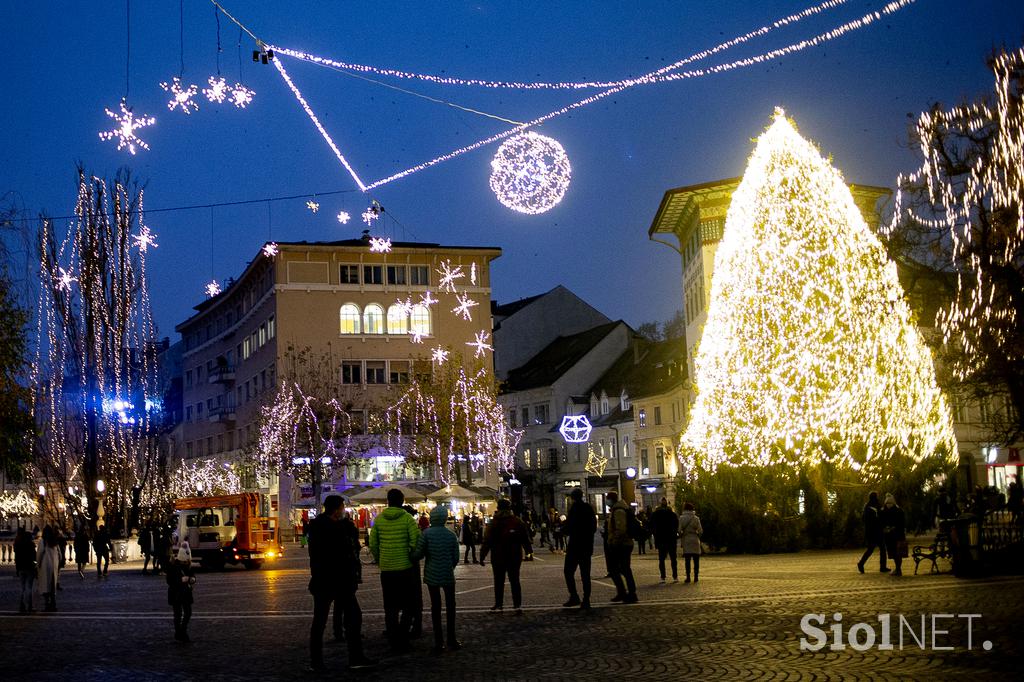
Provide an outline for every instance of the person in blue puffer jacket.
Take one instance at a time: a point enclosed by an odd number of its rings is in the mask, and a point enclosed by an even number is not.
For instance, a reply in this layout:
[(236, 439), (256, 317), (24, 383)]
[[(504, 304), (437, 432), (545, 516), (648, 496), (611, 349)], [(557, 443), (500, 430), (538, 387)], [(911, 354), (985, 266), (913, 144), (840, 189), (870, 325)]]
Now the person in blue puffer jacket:
[(455, 635), (455, 577), (454, 570), (459, 562), (459, 538), (445, 525), (449, 515), (449, 508), (445, 505), (438, 505), (430, 512), (430, 527), (423, 531), (418, 541), (417, 547), (412, 556), (413, 560), (424, 559), (423, 572), (423, 581), (427, 585), (431, 603), (431, 617), (435, 643), (433, 651), (436, 655), (444, 651), (445, 643), (441, 628), (441, 591), (444, 590), (447, 626), (447, 648), (453, 651), (462, 648)]

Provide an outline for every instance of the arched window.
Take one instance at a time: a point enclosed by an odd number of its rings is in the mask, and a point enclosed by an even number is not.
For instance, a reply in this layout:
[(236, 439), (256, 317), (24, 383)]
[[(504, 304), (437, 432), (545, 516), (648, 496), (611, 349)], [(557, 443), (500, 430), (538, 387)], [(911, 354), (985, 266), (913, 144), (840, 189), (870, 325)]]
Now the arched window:
[(389, 307), (387, 313), (387, 334), (403, 335), (408, 333), (408, 316), (404, 311), (402, 306), (396, 304)]
[(351, 303), (347, 303), (342, 306), (340, 310), (340, 334), (357, 334), (361, 333), (361, 317), (359, 307)]
[(427, 306), (421, 304), (417, 304), (412, 307), (410, 325), (410, 332), (429, 336), (431, 332), (430, 314)]
[(384, 334), (384, 312), (382, 307), (377, 304), (370, 304), (365, 307), (363, 314), (363, 326), (365, 334)]
[(607, 395), (603, 390), (600, 399), (600, 405), (601, 415), (607, 415), (609, 412), (609, 400)]

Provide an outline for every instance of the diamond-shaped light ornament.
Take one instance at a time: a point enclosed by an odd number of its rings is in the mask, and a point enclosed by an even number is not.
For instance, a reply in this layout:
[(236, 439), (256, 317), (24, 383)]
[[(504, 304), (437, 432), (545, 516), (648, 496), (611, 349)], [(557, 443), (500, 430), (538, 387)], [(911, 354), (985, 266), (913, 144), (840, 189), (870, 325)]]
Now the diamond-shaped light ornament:
[(559, 428), (559, 432), (567, 443), (582, 443), (588, 441), (591, 433), (592, 427), (589, 421), (585, 415), (565, 415)]

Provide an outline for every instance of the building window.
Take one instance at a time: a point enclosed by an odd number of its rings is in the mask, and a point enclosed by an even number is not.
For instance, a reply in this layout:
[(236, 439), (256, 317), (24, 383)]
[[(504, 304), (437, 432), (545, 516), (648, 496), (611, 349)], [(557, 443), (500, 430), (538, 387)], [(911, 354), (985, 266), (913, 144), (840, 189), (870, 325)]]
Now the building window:
[(656, 447), (656, 470), (658, 474), (665, 474), (665, 453), (663, 447)]
[(609, 401), (606, 395), (602, 394), (600, 401), (600, 415), (607, 415), (609, 412)]
[(980, 421), (983, 423), (988, 423), (992, 417), (990, 403), (988, 398), (981, 398), (979, 402), (979, 411)]
[(377, 304), (370, 304), (365, 307), (363, 314), (363, 328), (365, 334), (384, 334), (384, 312), (382, 307)]
[(365, 371), (365, 384), (385, 384), (385, 361), (367, 361)]
[(629, 458), (629, 440), (628, 436), (623, 436), (622, 441), (622, 458)]
[(389, 306), (387, 313), (387, 334), (403, 335), (408, 333), (408, 317), (404, 311), (403, 307), (397, 304)]
[(342, 384), (361, 384), (361, 362), (356, 361), (352, 362), (342, 362)]
[(521, 424), (525, 427), (531, 425), (529, 414), (529, 407), (521, 407)]
[(340, 276), (339, 278), (340, 284), (359, 284), (358, 269), (358, 265), (340, 265)]
[(406, 285), (406, 270), (405, 266), (389, 265), (387, 268), (387, 283), (390, 285)]
[(191, 387), (192, 385), (192, 370), (187, 370), (185, 374), (185, 383), (186, 387)]
[(641, 408), (638, 413), (638, 427), (646, 427), (646, 410), (643, 408)]
[(509, 412), (509, 425), (512, 427), (516, 427), (516, 410), (512, 408)]
[(627, 394), (624, 389), (620, 395), (620, 404), (623, 411), (630, 409), (630, 401)]
[(534, 416), (536, 424), (545, 424), (549, 422), (548, 411), (548, 404), (540, 404), (534, 406)]
[(649, 468), (648, 451), (645, 447), (640, 450), (641, 468), (641, 475), (646, 475), (646, 473), (649, 473)]
[(673, 423), (679, 422), (679, 407), (678, 402), (672, 402), (672, 419)]
[(267, 335), (266, 322), (259, 327), (258, 334), (258, 347), (263, 347), (266, 343), (267, 339)]
[(363, 265), (363, 285), (379, 285), (383, 284), (383, 266), (379, 265)]
[(431, 327), (430, 314), (427, 306), (421, 304), (417, 304), (412, 307), (410, 321), (410, 331), (415, 334), (419, 334), (427, 336), (431, 335)]
[(186, 417), (185, 421), (188, 423), (192, 423), (192, 406), (190, 405), (185, 408)]
[(429, 286), (429, 270), (428, 266), (414, 265), (409, 267), (410, 283), (417, 286)]
[(409, 382), (409, 361), (391, 361), (389, 364), (389, 380), (391, 384), (405, 384)]
[(201, 384), (203, 377), (203, 369), (201, 365), (196, 367), (196, 378), (197, 384)]
[(661, 410), (661, 406), (655, 406), (654, 411), (654, 421), (655, 425), (662, 425)]
[(361, 333), (361, 317), (359, 307), (351, 302), (340, 307), (340, 334), (357, 334)]
[(192, 459), (193, 455), (193, 444), (192, 442), (188, 442), (187, 444), (186, 442), (186, 458)]

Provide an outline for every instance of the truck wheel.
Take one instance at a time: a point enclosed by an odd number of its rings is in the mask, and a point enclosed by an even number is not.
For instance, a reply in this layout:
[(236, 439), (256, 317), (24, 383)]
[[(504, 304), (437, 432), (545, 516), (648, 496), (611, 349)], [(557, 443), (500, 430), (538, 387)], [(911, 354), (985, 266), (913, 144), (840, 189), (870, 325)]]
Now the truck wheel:
[(201, 561), (201, 565), (210, 570), (223, 570), (225, 566), (225, 559), (222, 557), (204, 557)]
[(251, 570), (256, 570), (262, 567), (263, 562), (256, 560), (248, 560), (244, 562), (245, 568)]

